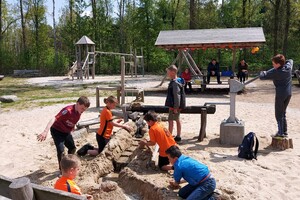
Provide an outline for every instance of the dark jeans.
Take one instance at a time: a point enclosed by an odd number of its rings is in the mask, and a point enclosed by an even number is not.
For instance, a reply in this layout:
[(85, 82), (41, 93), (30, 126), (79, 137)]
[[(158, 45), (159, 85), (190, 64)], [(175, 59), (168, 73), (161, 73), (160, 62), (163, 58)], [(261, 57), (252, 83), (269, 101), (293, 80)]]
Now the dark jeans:
[(64, 152), (64, 147), (65, 145), (68, 149), (68, 154), (74, 154), (76, 151), (76, 146), (75, 146), (73, 138), (71, 134), (69, 133), (63, 133), (51, 127), (50, 131), (56, 147), (57, 152), (57, 156), (59, 165), (59, 169), (61, 169), (60, 167), (60, 163), (62, 156)]
[(98, 134), (96, 134), (96, 138), (98, 145), (98, 153), (100, 154), (102, 152), (106, 145), (110, 140), (111, 139), (107, 139), (102, 136), (101, 136)]
[(203, 182), (202, 183), (195, 186), (193, 186), (189, 184), (180, 189), (178, 193), (181, 198), (189, 200), (214, 200), (214, 197), (212, 197), (214, 191), (216, 187), (216, 182), (214, 178), (209, 178)]
[(213, 75), (211, 75), (211, 71), (208, 71), (207, 76), (207, 82), (209, 85), (210, 81), (210, 76), (216, 76), (217, 78), (217, 82), (220, 83), (220, 75), (219, 71), (213, 71), (216, 73)]
[(240, 82), (245, 82), (246, 76), (247, 76), (247, 72), (239, 72), (239, 76)]
[(291, 96), (290, 95), (285, 97), (277, 95), (276, 94), (275, 103), (275, 117), (277, 122), (278, 128), (278, 134), (283, 135), (283, 134), (287, 134), (287, 127), (286, 114), (286, 110), (291, 98)]
[(187, 91), (187, 86), (189, 86), (189, 91), (192, 92), (192, 87), (191, 82), (185, 82), (185, 86), (184, 87), (186, 93)]

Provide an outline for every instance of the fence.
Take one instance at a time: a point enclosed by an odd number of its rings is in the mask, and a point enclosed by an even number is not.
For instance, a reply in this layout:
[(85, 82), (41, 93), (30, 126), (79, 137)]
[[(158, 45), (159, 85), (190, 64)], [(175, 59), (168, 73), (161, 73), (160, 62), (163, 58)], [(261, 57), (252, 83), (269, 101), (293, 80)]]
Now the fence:
[(51, 199), (60, 200), (86, 200), (86, 197), (54, 189), (46, 187), (31, 183), (29, 179), (30, 178), (23, 177), (15, 179), (12, 180), (6, 177), (2, 176), (0, 176), (0, 198), (2, 197), (1, 196), (14, 200), (53, 200)]

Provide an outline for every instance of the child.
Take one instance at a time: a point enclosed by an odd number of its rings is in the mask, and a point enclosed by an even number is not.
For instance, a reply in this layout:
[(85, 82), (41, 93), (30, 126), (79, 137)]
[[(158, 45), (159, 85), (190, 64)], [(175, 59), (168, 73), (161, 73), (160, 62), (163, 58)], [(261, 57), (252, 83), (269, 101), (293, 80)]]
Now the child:
[[(178, 147), (174, 145), (167, 149), (166, 152), (170, 162), (174, 168), (174, 181), (170, 181), (170, 186), (175, 189), (178, 189), (181, 183), (188, 182), (188, 184), (179, 190), (178, 194), (181, 198), (186, 199), (190, 199), (205, 200), (203, 199), (211, 200), (215, 199), (214, 196), (214, 191), (216, 187), (216, 181), (212, 176), (207, 166), (201, 163), (196, 160), (186, 156), (181, 153)], [(183, 178), (185, 180), (180, 180)]]
[(153, 111), (149, 111), (144, 117), (144, 119), (150, 127), (149, 131), (150, 141), (141, 140), (140, 143), (141, 146), (145, 146), (145, 145), (149, 146), (153, 146), (157, 143), (159, 146), (159, 156), (158, 165), (161, 170), (167, 171), (172, 169), (172, 165), (169, 165), (169, 161), (166, 153), (165, 152), (169, 147), (176, 144), (176, 143), (170, 132), (159, 123), (157, 121), (157, 114)]
[(192, 92), (192, 88), (191, 81), (192, 77), (190, 72), (189, 69), (190, 68), (186, 68), (184, 72), (182, 72), (181, 76), (184, 80), (184, 84), (185, 82), (184, 87), (186, 93), (187, 91), (187, 86), (189, 86), (189, 92)]
[(76, 104), (67, 106), (60, 111), (55, 117), (49, 121), (45, 129), (42, 133), (37, 136), (38, 141), (44, 141), (47, 137), (50, 128), (52, 137), (54, 141), (57, 151), (57, 156), (59, 165), (59, 169), (61, 170), (60, 163), (64, 150), (65, 145), (68, 149), (68, 154), (73, 154), (76, 152), (76, 148), (74, 142), (71, 132), (73, 131), (75, 126), (79, 120), (81, 115), (90, 105), (89, 98), (82, 96), (77, 100)]
[(96, 137), (97, 142), (98, 144), (98, 148), (94, 148), (90, 145), (89, 144), (85, 145), (79, 150), (77, 151), (78, 155), (83, 156), (87, 154), (94, 156), (95, 156), (101, 153), (106, 145), (109, 141), (111, 137), (113, 128), (114, 126), (123, 128), (130, 132), (132, 129), (131, 127), (126, 125), (120, 124), (121, 119), (116, 122), (113, 121), (113, 118), (111, 110), (115, 108), (117, 103), (117, 99), (113, 96), (108, 96), (110, 97), (104, 99), (104, 104), (105, 102), (106, 106), (101, 112), (100, 117), (100, 127), (97, 132)]
[(171, 66), (167, 68), (167, 74), (171, 79), (171, 80), (169, 84), (167, 92), (167, 96), (165, 104), (165, 106), (169, 107), (169, 114), (168, 118), (169, 126), (169, 130), (172, 135), (173, 131), (173, 120), (175, 120), (177, 125), (177, 134), (175, 138), (176, 143), (181, 141), (181, 127), (180, 114), (180, 110), (185, 108), (185, 94), (183, 90), (183, 85), (177, 81), (177, 68), (175, 65), (171, 65)]
[[(80, 160), (74, 155), (70, 154), (70, 155), (63, 156), (63, 157), (60, 164), (62, 172), (62, 176), (57, 180), (54, 186), (54, 189), (62, 190), (63, 191), (70, 192), (75, 194), (82, 195), (80, 189), (73, 180), (77, 175), (79, 171), (80, 167)], [(92, 196), (90, 195), (84, 195), (88, 198), (86, 199), (92, 199)]]
[(275, 116), (277, 123), (278, 127), (278, 131), (275, 135), (275, 137), (284, 137), (288, 136), (287, 130), (286, 111), (288, 105), (292, 95), (292, 74), (293, 60), (289, 60), (285, 61), (285, 57), (281, 54), (275, 55), (272, 59), (273, 68), (267, 71), (262, 71), (260, 74), (260, 78), (261, 80), (265, 80), (269, 79), (273, 80), (274, 85), (276, 89), (275, 104)]

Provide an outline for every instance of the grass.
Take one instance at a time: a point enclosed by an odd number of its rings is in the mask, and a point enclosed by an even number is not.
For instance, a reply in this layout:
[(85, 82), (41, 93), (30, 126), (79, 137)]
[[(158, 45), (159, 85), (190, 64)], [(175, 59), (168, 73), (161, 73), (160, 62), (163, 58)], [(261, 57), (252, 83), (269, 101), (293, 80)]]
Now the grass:
[(14, 78), (10, 77), (5, 77), (0, 83), (0, 96), (5, 95), (16, 95), (19, 100), (15, 102), (9, 103), (1, 103), (1, 111), (7, 111), (11, 109), (15, 109), (19, 110), (28, 108), (33, 107), (40, 107), (52, 105), (57, 104), (67, 104), (75, 102), (79, 96), (85, 95), (86, 96), (95, 96), (95, 84), (85, 85), (57, 87), (49, 86), (35, 86), (26, 83), (27, 79)]

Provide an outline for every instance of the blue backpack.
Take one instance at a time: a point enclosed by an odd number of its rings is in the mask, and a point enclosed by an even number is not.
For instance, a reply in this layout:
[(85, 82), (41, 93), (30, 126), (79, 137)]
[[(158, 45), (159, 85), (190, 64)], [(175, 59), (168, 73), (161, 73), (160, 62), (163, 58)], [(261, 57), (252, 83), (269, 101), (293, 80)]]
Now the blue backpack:
[[(242, 144), (239, 145), (238, 150), (238, 157), (248, 159), (248, 160), (257, 159), (257, 155), (259, 144), (259, 142), (255, 134), (256, 133), (250, 132), (243, 138)], [(253, 151), (254, 143), (255, 144), (255, 148)]]

